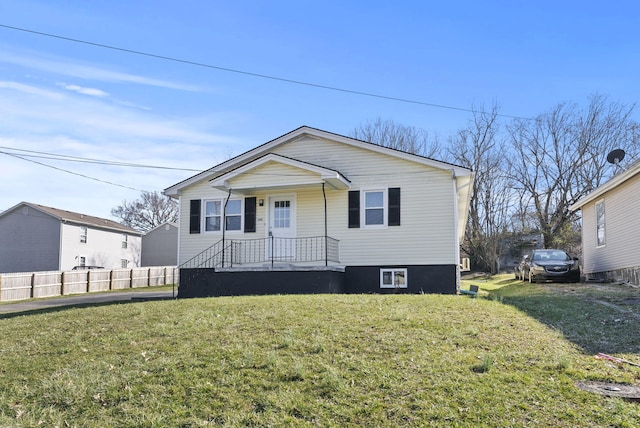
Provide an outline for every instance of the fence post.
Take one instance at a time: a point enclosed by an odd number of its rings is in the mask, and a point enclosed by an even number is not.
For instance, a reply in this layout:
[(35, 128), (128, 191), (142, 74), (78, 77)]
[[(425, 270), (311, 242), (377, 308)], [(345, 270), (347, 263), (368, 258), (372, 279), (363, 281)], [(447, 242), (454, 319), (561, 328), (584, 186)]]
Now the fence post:
[(133, 288), (134, 278), (133, 268), (131, 268), (129, 278), (130, 276), (130, 281), (129, 288)]
[(34, 272), (31, 276), (31, 285), (30, 294), (30, 298), (34, 298), (35, 280), (35, 274)]

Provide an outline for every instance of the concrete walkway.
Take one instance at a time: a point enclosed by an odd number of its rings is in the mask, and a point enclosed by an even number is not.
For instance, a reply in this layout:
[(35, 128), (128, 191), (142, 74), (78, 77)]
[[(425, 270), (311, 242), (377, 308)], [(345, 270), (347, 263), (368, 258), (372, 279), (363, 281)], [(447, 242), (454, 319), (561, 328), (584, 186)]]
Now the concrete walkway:
[(169, 299), (173, 298), (173, 290), (163, 290), (161, 291), (147, 291), (95, 293), (81, 294), (61, 297), (57, 298), (39, 299), (35, 299), (12, 302), (7, 302), (0, 305), (0, 316), (7, 313), (24, 312), (66, 306), (100, 304), (112, 302), (154, 300)]

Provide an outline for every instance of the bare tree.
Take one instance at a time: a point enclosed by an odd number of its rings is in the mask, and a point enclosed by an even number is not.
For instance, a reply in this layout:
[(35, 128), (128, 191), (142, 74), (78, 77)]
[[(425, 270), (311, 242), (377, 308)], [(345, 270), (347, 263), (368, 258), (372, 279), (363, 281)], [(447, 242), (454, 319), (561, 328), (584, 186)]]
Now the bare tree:
[(440, 151), (439, 141), (437, 137), (431, 138), (429, 134), (426, 130), (399, 124), (391, 120), (383, 120), (380, 117), (373, 122), (368, 122), (353, 130), (351, 136), (354, 138), (390, 148), (427, 157), (432, 157), (437, 156)]
[(501, 255), (502, 246), (500, 241), (504, 237), (510, 223), (511, 207), (514, 199), (511, 194), (508, 175), (505, 169), (509, 166), (505, 161), (504, 144), (500, 135), (500, 125), (498, 121), (498, 109), (495, 104), (490, 111), (474, 111), (473, 117), (466, 128), (460, 130), (450, 141), (448, 152), (453, 162), (472, 169), (475, 174), (467, 228), (463, 245), (463, 249), (469, 254), (474, 267), (496, 273), (499, 268), (498, 261)]
[(143, 191), (139, 199), (132, 202), (123, 201), (123, 204), (111, 210), (111, 215), (120, 219), (122, 224), (144, 232), (148, 231), (167, 222), (178, 222), (178, 203), (156, 191), (152, 192), (147, 192)]
[(580, 238), (576, 226), (577, 216), (568, 209), (571, 205), (601, 184), (613, 171), (611, 166), (605, 162), (608, 151), (620, 145), (627, 146), (632, 153), (637, 153), (637, 144), (634, 140), (636, 125), (630, 118), (633, 108), (609, 101), (606, 97), (596, 95), (590, 98), (588, 109), (580, 111), (575, 104), (560, 103), (550, 111), (539, 116), (534, 121), (515, 120), (508, 129), (514, 153), (510, 158), (511, 177), (526, 204), (529, 211), (533, 213), (538, 230), (543, 234), (545, 247), (562, 246), (567, 247)]

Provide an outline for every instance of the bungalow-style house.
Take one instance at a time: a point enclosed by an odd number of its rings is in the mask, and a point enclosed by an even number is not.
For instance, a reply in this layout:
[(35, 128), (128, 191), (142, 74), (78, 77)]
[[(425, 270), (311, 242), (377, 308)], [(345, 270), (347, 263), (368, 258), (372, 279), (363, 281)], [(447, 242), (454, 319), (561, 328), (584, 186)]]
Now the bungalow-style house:
[(153, 266), (175, 266), (177, 262), (178, 230), (178, 225), (172, 222), (168, 222), (154, 228), (143, 235), (142, 240), (141, 267)]
[(62, 271), (92, 267), (109, 269), (138, 267), (140, 262), (141, 233), (131, 228), (110, 220), (26, 202), (22, 202), (0, 214), (0, 272)]
[(473, 177), (470, 169), (304, 126), (165, 189), (164, 194), (180, 201), (179, 237), (180, 297), (285, 293), (382, 293), (386, 292), (431, 293), (456, 293), (459, 288), (459, 245), (464, 235)]
[(582, 210), (582, 236), (583, 272), (587, 279), (622, 281), (640, 285), (640, 162), (636, 162), (625, 171), (618, 174), (570, 207), (572, 211)]

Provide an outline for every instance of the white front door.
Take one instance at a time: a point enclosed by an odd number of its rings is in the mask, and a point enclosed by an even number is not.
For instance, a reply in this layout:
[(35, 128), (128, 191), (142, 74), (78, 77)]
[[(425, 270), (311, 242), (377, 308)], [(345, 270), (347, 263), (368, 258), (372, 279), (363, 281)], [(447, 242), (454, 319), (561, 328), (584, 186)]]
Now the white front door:
[(267, 239), (267, 254), (275, 261), (295, 261), (296, 251), (296, 202), (295, 195), (274, 195), (269, 197), (269, 214), (268, 235), (274, 239)]

